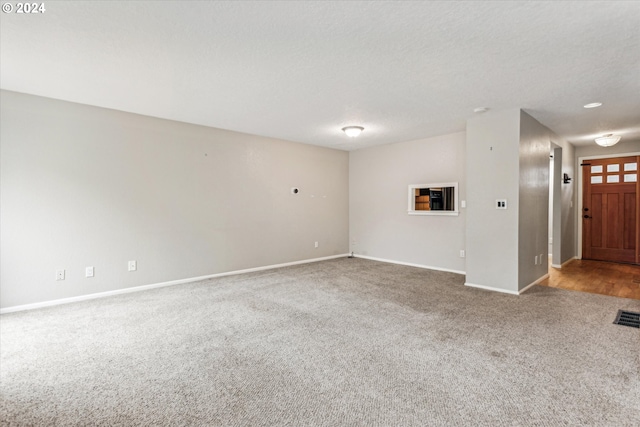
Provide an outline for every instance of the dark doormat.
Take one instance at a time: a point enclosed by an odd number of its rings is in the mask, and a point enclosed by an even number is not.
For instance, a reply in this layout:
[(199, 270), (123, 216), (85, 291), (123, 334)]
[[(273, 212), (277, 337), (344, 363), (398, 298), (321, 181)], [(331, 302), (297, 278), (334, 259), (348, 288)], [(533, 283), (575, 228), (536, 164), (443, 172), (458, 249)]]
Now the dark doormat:
[(618, 310), (618, 312), (615, 321), (612, 323), (616, 324), (633, 327), (640, 328), (640, 313), (630, 312), (631, 311)]

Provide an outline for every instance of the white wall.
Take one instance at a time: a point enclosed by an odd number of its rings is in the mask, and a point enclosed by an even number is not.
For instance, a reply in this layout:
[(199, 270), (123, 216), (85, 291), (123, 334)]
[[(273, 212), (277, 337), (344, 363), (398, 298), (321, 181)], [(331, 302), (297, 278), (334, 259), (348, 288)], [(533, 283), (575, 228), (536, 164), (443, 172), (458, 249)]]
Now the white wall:
[(576, 147), (575, 154), (575, 159), (574, 159), (576, 168), (579, 167), (578, 160), (581, 157), (601, 156), (606, 157), (615, 154), (635, 153), (640, 152), (640, 140), (632, 140), (628, 141), (622, 141), (611, 147), (601, 147), (594, 143), (587, 145)]
[(349, 158), (350, 194), (350, 235), (351, 249), (358, 255), (461, 272), (465, 270), (464, 259), (459, 257), (460, 250), (464, 248), (465, 210), (461, 209), (460, 216), (419, 216), (407, 214), (409, 185), (448, 182), (459, 182), (459, 200), (465, 199), (465, 132), (436, 137), (352, 151)]
[[(348, 249), (348, 156), (347, 152), (169, 121), (22, 94), (1, 91), (1, 249), (0, 304), (2, 308), (249, 268), (347, 253)], [(127, 260), (138, 260), (138, 272), (127, 272)], [(85, 266), (95, 266), (95, 278), (84, 278)], [(66, 269), (65, 281), (54, 281), (56, 269)], [(296, 185), (302, 191), (294, 197), (289, 190)]]
[[(510, 109), (501, 111), (490, 111), (467, 120), (466, 152), (467, 158), (467, 201), (466, 240), (467, 256), (466, 269), (467, 275), (466, 280), (467, 284), (511, 292), (517, 292), (518, 262), (518, 222), (520, 109)], [(496, 210), (496, 199), (506, 199), (508, 208), (504, 210)]]

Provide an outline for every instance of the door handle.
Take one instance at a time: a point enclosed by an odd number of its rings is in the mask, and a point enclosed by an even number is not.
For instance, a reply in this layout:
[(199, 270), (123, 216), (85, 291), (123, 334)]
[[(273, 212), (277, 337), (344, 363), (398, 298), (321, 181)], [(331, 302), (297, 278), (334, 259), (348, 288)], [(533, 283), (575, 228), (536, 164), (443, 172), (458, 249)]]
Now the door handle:
[(591, 219), (592, 217), (588, 215), (584, 215), (584, 218), (587, 219)]

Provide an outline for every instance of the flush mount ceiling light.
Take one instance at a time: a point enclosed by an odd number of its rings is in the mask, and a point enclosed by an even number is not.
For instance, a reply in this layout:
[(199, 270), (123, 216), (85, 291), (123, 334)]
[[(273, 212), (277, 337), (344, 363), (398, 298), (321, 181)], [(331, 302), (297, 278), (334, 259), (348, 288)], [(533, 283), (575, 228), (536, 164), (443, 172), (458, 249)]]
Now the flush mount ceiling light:
[(599, 145), (605, 147), (609, 147), (614, 145), (620, 141), (621, 137), (616, 135), (610, 134), (608, 134), (601, 137), (595, 139), (595, 142)]
[(483, 113), (489, 110), (489, 108), (487, 107), (478, 107), (473, 110), (475, 114), (476, 113)]
[(602, 106), (602, 103), (598, 102), (593, 102), (595, 103), (589, 103), (583, 106), (583, 107), (587, 109), (594, 108)]
[(352, 137), (356, 137), (360, 135), (360, 134), (364, 129), (363, 127), (357, 126), (348, 126), (343, 128), (342, 129), (342, 130), (347, 136)]

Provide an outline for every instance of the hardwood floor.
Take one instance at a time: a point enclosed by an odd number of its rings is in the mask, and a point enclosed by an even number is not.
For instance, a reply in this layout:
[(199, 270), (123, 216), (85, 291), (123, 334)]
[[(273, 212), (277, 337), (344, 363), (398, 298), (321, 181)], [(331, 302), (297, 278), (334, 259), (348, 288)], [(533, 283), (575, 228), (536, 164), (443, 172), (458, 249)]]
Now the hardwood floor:
[(565, 289), (640, 300), (640, 266), (607, 262), (576, 259), (566, 264), (560, 269), (549, 267), (549, 277), (540, 283), (540, 285)]

